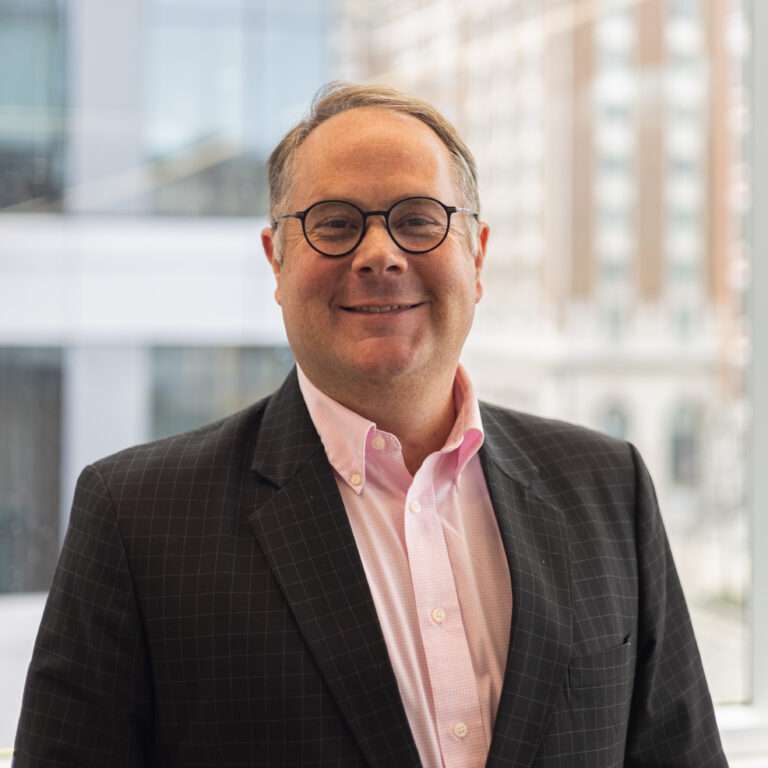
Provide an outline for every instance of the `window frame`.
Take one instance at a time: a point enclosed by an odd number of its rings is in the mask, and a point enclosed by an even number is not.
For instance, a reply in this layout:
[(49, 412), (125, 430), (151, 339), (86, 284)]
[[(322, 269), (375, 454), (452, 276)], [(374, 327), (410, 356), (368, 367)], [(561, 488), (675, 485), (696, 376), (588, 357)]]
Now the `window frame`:
[(730, 758), (767, 757), (768, 753), (768, 654), (760, 651), (768, 646), (768, 514), (768, 476), (764, 466), (768, 451), (768, 261), (763, 257), (768, 251), (768, 142), (763, 137), (768, 136), (768, 90), (758, 88), (759, 72), (768, 70), (768, 46), (757, 44), (768, 39), (768, 4), (754, 0), (742, 0), (749, 37), (749, 51), (743, 75), (750, 103), (751, 123), (745, 149), (746, 165), (751, 174), (751, 209), (745, 221), (746, 246), (750, 264), (750, 279), (746, 300), (751, 352), (747, 377), (747, 388), (752, 421), (747, 450), (749, 464), (747, 506), (751, 527), (751, 584), (748, 615), (751, 627), (751, 648), (748, 654), (752, 694), (749, 706), (721, 706), (716, 710), (726, 750)]
[[(750, 105), (751, 126), (746, 149), (746, 165), (750, 169), (752, 207), (746, 221), (746, 239), (751, 264), (747, 308), (751, 348), (751, 358), (748, 371), (748, 389), (752, 422), (747, 446), (748, 474), (748, 511), (751, 527), (751, 558), (752, 578), (749, 599), (749, 615), (752, 647), (748, 653), (752, 694), (749, 705), (718, 706), (717, 713), (728, 755), (734, 760), (759, 755), (768, 756), (768, 654), (760, 651), (768, 647), (768, 473), (764, 470), (768, 455), (768, 259), (764, 257), (768, 252), (768, 139), (759, 139), (768, 136), (768, 89), (757, 87), (761, 81), (758, 73), (768, 71), (768, 44), (759, 45), (768, 39), (768, 4), (762, 0), (742, 0), (750, 43), (749, 55), (745, 63), (744, 78)], [(0, 766), (8, 755), (0, 751)], [(0, 598), (0, 616), (4, 606)]]
[(747, 221), (751, 274), (748, 302), (752, 350), (749, 373), (749, 391), (752, 415), (751, 446), (751, 474), (749, 507), (752, 519), (752, 585), (751, 616), (753, 624), (752, 658), (753, 704), (768, 714), (768, 656), (758, 650), (768, 647), (768, 517), (760, 512), (768, 509), (768, 476), (763, 465), (768, 453), (768, 332), (768, 262), (763, 256), (768, 250), (768, 142), (759, 140), (768, 134), (768, 90), (756, 87), (759, 82), (758, 72), (768, 70), (768, 47), (756, 43), (768, 38), (768, 4), (754, 0), (747, 0), (751, 34), (750, 66), (746, 77), (752, 103), (752, 123), (747, 158), (752, 174), (752, 209)]

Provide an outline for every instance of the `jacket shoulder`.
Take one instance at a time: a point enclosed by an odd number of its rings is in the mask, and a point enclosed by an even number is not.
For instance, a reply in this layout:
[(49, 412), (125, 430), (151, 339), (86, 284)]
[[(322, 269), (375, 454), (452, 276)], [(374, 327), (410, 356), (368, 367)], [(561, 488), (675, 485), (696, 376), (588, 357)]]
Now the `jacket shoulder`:
[(494, 446), (495, 452), (525, 469), (542, 489), (567, 488), (584, 490), (591, 486), (607, 489), (614, 486), (634, 487), (635, 479), (634, 449), (629, 443), (580, 425), (482, 403), (481, 410), (487, 440)]
[(561, 454), (571, 457), (582, 457), (589, 462), (606, 454), (628, 454), (629, 443), (593, 429), (573, 423), (514, 410), (483, 402), (481, 408), (484, 426), (494, 437), (531, 454), (531, 458), (546, 458), (546, 464), (550, 464), (554, 458)]
[(266, 397), (246, 408), (219, 420), (192, 430), (127, 448), (93, 462), (89, 469), (95, 470), (109, 487), (144, 486), (150, 483), (174, 477), (181, 481), (204, 481), (223, 469), (232, 469), (241, 462), (250, 462), (253, 448), (263, 413), (270, 397)]

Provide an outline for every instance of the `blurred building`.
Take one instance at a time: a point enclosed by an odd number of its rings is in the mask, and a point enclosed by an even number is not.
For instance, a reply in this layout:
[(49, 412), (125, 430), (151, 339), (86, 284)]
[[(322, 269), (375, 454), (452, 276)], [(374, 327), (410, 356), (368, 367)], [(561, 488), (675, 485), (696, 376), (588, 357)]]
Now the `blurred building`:
[(290, 4), (245, 0), (4, 0), (0, 5), (0, 439), (0, 593), (47, 590), (70, 507), (75, 478), (86, 463), (123, 447), (200, 425), (253, 402), (279, 384), (292, 361), (272, 297), (272, 274), (261, 253), (259, 234), (267, 219), (266, 157), (289, 125), (301, 115), (315, 90), (329, 78), (328, 10), (322, 0), (300, 0)]
[(745, 431), (742, 218), (746, 201), (741, 152), (746, 121), (742, 77), (745, 36), (739, 0), (478, 0), (470, 4), (407, 0), (337, 1), (342, 19), (335, 42), (344, 77), (393, 84), (436, 103), (451, 117), (477, 156), (484, 218), (492, 224), (484, 298), (466, 356), (482, 394), (497, 402), (585, 424), (637, 443), (651, 468), (688, 595), (698, 610), (716, 607), (735, 620), (738, 655), (744, 635), (740, 608), (749, 584), (744, 488)]

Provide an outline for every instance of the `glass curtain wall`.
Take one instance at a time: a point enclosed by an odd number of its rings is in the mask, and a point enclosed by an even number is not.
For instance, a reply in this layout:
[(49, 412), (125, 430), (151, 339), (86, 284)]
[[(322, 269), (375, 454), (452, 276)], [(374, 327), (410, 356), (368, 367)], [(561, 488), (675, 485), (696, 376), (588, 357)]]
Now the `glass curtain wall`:
[(60, 349), (43, 348), (0, 348), (0, 421), (2, 436), (0, 440), (0, 593), (40, 591), (48, 588), (58, 554), (59, 540), (59, 500), (60, 494), (62, 402), (62, 366)]
[(160, 347), (151, 350), (151, 420), (150, 433), (153, 440), (206, 424), (243, 408), (275, 390), (286, 376), (294, 361), (288, 348), (178, 348)]
[(320, 82), (328, 54), (325, 4), (319, 0), (285, 3), (245, 0), (146, 0), (146, 45), (145, 74), (146, 148), (151, 188), (150, 212), (169, 215), (263, 215), (267, 208), (266, 159), (289, 119), (300, 116)]
[(66, 4), (58, 0), (4, 0), (0, 6), (0, 138), (0, 212), (56, 211), (61, 209), (66, 145)]

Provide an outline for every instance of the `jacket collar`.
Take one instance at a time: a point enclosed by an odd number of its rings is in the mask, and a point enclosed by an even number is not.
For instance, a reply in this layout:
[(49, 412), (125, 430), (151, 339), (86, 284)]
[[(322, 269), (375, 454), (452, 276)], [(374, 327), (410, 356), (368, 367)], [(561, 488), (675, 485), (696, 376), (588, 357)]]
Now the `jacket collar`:
[(491, 768), (506, 766), (526, 768), (532, 764), (544, 734), (552, 708), (566, 676), (572, 638), (572, 614), (569, 553), (565, 518), (561, 510), (542, 499), (539, 491), (542, 481), (539, 471), (522, 442), (525, 429), (514, 413), (484, 405), (481, 409), (486, 432), (486, 439), (480, 457), (509, 564), (513, 601), (510, 641), (503, 685), (487, 765)]
[(525, 449), (518, 433), (510, 427), (510, 420), (515, 418), (513, 413), (481, 402), (480, 410), (485, 434), (484, 444), (481, 450), (485, 463), (490, 462), (510, 479), (518, 483), (526, 489), (535, 488), (540, 481), (540, 472)]
[(274, 487), (261, 491), (256, 508), (248, 518), (313, 658), (369, 765), (380, 768), (396, 765), (406, 768), (418, 768), (420, 761), (401, 699), (356, 542), (330, 465), (302, 398), (294, 369), (265, 407), (251, 467)]
[(267, 401), (253, 454), (251, 468), (276, 487), (284, 486), (310, 458), (322, 450), (322, 444), (308, 412), (299, 388), (296, 368), (294, 367), (281, 386)]

